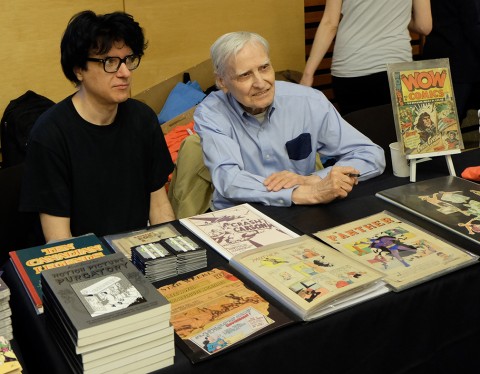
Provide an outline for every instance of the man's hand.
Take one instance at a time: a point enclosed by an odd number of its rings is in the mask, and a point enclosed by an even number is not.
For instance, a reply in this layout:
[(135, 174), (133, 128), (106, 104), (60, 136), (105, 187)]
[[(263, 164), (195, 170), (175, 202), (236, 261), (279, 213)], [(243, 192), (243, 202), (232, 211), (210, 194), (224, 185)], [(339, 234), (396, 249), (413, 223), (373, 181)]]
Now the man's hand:
[(303, 185), (298, 186), (292, 193), (292, 202), (298, 205), (306, 205), (326, 203), (330, 202), (336, 199), (343, 199), (353, 190), (354, 185), (358, 184), (358, 178), (354, 176), (350, 176), (350, 174), (359, 174), (359, 171), (352, 167), (335, 166), (325, 178), (313, 184)]
[(282, 189), (287, 189), (292, 188), (296, 186), (303, 185), (313, 185), (321, 181), (320, 177), (316, 175), (304, 176), (288, 171), (284, 170), (284, 171), (274, 173), (269, 176), (264, 180), (264, 184), (268, 191), (272, 191), (276, 192)]

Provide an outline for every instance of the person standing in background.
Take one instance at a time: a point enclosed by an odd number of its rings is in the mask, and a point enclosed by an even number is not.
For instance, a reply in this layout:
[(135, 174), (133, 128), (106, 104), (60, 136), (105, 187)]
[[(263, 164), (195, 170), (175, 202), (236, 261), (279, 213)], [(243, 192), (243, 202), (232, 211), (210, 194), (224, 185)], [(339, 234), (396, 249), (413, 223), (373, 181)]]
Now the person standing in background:
[(480, 109), (480, 73), (480, 0), (431, 0), (431, 7), (433, 22), (432, 32), (425, 38), (422, 59), (449, 58), (452, 81), (459, 120), (461, 122), (466, 116), (468, 109)]
[(307, 86), (312, 86), (315, 72), (335, 38), (331, 70), (334, 95), (342, 115), (364, 108), (390, 103), (391, 99), (386, 68), (387, 63), (412, 61), (412, 52), (410, 31), (423, 35), (428, 35), (432, 27), (432, 20), (429, 0), (327, 0), (323, 16), (316, 33), (310, 54), (305, 67), (300, 83)]

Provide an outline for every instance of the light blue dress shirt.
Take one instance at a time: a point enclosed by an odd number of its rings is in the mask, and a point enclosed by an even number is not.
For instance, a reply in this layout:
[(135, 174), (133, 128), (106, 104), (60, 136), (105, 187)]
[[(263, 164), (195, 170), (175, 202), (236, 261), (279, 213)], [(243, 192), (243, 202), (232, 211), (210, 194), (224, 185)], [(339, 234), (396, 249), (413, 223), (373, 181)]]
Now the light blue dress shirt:
[(336, 165), (351, 166), (359, 170), (361, 174), (360, 180), (368, 179), (381, 174), (385, 168), (385, 157), (383, 149), (346, 122), (322, 92), (302, 85), (276, 80), (274, 100), (262, 123), (243, 109), (232, 95), (219, 91), (213, 92), (201, 102), (194, 113), (194, 128), (201, 138), (205, 164), (210, 171), (215, 189), (213, 196), (213, 209), (221, 209), (244, 202), (259, 203), (275, 206), (290, 206), (293, 189), (283, 189), (277, 192), (268, 191), (263, 184), (265, 178), (275, 172), (286, 170), (303, 175), (316, 174), (323, 178), (329, 173), (330, 167), (315, 172), (316, 153), (337, 159)]

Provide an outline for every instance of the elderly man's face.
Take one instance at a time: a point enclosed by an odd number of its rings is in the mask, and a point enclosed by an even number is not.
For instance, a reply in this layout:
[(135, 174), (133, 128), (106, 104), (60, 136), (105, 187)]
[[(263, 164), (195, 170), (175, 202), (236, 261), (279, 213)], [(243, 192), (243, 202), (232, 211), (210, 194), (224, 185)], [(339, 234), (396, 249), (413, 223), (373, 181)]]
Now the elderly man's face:
[(230, 92), (246, 111), (252, 114), (257, 114), (262, 112), (273, 102), (275, 89), (275, 74), (269, 58), (263, 46), (257, 43), (247, 43), (241, 51), (234, 57), (230, 59), (229, 66), (226, 70), (226, 76), (219, 78), (220, 86), (224, 92)]

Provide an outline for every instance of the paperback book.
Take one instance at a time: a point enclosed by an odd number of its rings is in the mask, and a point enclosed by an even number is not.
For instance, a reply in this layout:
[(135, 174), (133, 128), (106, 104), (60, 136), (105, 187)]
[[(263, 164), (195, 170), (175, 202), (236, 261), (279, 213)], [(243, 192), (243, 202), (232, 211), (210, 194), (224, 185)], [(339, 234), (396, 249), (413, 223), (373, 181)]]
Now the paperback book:
[(387, 64), (387, 69), (391, 93), (394, 116), (398, 141), (401, 143), (403, 153), (415, 157), (425, 157), (458, 153), (464, 148), (456, 106), (451, 77), (450, 68), (448, 59), (439, 59)]
[(216, 251), (228, 260), (240, 253), (269, 244), (279, 242), (300, 236), (259, 211), (249, 204), (245, 203), (233, 207), (215, 211), (180, 219), (180, 222), (198, 237), (208, 244)]
[(385, 274), (385, 280), (394, 291), (399, 291), (474, 263), (478, 261), (478, 257), (455, 246), (427, 232), (404, 219), (398, 217), (387, 211), (383, 212), (325, 230), (319, 231), (314, 234), (323, 241), (344, 254), (364, 264)]
[(377, 192), (377, 197), (418, 216), (476, 243), (480, 244), (480, 184), (454, 176), (444, 176), (423, 181), (407, 184)]
[(145, 229), (139, 230), (133, 232), (131, 231), (104, 236), (103, 238), (112, 249), (116, 252), (123, 253), (127, 258), (132, 259), (132, 248), (141, 245), (157, 242), (164, 239), (175, 236), (180, 235), (173, 225), (169, 223), (165, 224), (152, 226)]
[(305, 321), (310, 321), (327, 315), (383, 294), (389, 291), (383, 280), (384, 275), (380, 272), (364, 265), (339, 252), (316, 239), (305, 235), (296, 238), (262, 247), (242, 253), (231, 258), (230, 265), (264, 291), (288, 309), (299, 319)]
[(162, 319), (169, 320), (171, 305), (123, 254), (115, 253), (105, 257), (59, 268), (46, 270), (41, 273), (42, 286), (45, 290), (45, 295), (53, 308), (62, 319), (76, 345), (81, 346), (84, 338), (95, 336), (105, 339), (106, 334), (112, 337), (121, 335), (139, 328), (139, 323), (158, 316)]
[(102, 257), (113, 253), (113, 250), (106, 246), (95, 234), (89, 234), (48, 244), (37, 246), (15, 251), (9, 252), (10, 258), (16, 271), (30, 298), (37, 314), (43, 313), (42, 290), (40, 280), (40, 275), (43, 271)]
[[(146, 358), (153, 356), (162, 361), (167, 358), (173, 359), (174, 351), (173, 326), (161, 329), (154, 333), (150, 333), (134, 338), (128, 337), (99, 349), (96, 349), (80, 354), (75, 353), (75, 347), (62, 330), (58, 321), (54, 317), (49, 314), (47, 304), (45, 302), (45, 313), (47, 325), (51, 334), (70, 365), (73, 372), (88, 374), (113, 372), (115, 374), (129, 365), (131, 372), (135, 372), (132, 367), (139, 369), (139, 363)], [(164, 367), (160, 366), (157, 369)]]
[(294, 318), (279, 309), (248, 287), (240, 279), (224, 269), (215, 268), (191, 277), (159, 288), (158, 291), (168, 299), (172, 306), (172, 313), (171, 322), (174, 327), (176, 340), (182, 350), (194, 364), (237, 347), (244, 343), (295, 322)]
[(127, 325), (124, 333), (118, 334), (118, 331), (112, 330), (105, 333), (95, 334), (83, 339), (80, 346), (78, 345), (71, 328), (65, 320), (66, 316), (58, 311), (59, 306), (53, 301), (49, 301), (48, 293), (44, 293), (44, 300), (45, 318), (50, 329), (58, 331), (62, 335), (60, 340), (62, 345), (66, 347), (76, 355), (80, 355), (82, 362), (100, 358), (97, 353), (102, 352), (108, 352), (108, 349), (123, 347), (127, 348), (134, 347), (136, 343), (145, 339), (150, 340), (164, 337), (163, 333), (168, 330), (171, 326), (167, 316), (161, 315), (156, 318), (150, 318), (134, 323), (134, 326)]

